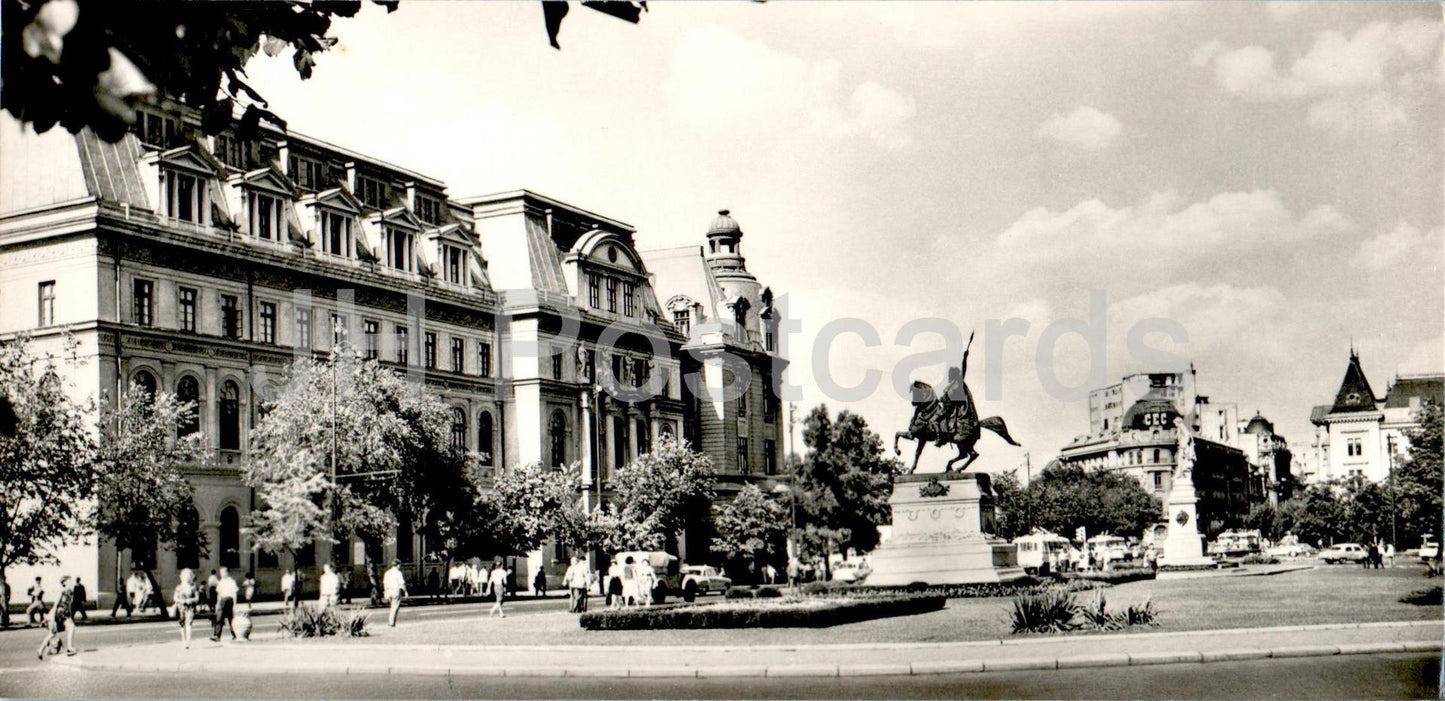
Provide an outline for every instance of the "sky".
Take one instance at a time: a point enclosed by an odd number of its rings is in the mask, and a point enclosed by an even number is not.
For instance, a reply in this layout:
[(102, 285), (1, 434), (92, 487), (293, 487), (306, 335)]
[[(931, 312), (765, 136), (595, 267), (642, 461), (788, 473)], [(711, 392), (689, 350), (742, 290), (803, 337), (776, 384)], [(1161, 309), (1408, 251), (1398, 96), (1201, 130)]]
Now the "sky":
[[(1441, 5), (1429, 3), (653, 2), (637, 26), (574, 6), (553, 49), (547, 44), (540, 2), (406, 2), (395, 14), (373, 7), (332, 27), (339, 42), (303, 83), (285, 55), (251, 61), (253, 84), (297, 130), (445, 180), (453, 197), (525, 188), (631, 223), (641, 249), (700, 244), (716, 210), (728, 207), (742, 226), (748, 268), (779, 295), (799, 327), (786, 346), (800, 414), (820, 402), (859, 413), (884, 437), (906, 427), (912, 409), (897, 387), (915, 379), (938, 384), (970, 331), (977, 332), (967, 374), (983, 416), (1002, 415), (1022, 448), (985, 435), (978, 467), (991, 472), (1045, 463), (1087, 427), (1086, 392), (1131, 372), (1195, 366), (1200, 393), (1272, 419), (1302, 460), (1310, 442), (1309, 407), (1333, 401), (1353, 344), (1378, 395), (1398, 372), (1445, 371), (1442, 209), (1445, 167)], [(877, 389), (845, 390), (874, 375)]]

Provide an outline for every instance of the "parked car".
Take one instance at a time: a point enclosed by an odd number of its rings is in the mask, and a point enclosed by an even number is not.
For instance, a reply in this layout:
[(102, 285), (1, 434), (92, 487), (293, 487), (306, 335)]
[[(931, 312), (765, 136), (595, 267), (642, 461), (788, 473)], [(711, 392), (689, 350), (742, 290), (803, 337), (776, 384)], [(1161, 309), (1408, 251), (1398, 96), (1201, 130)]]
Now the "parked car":
[(726, 593), (731, 588), (731, 579), (721, 575), (713, 566), (699, 565), (685, 565), (680, 569), (681, 583), (681, 592), (684, 600), (690, 602), (700, 595), (705, 595), (712, 592)]
[(1293, 543), (1289, 544), (1281, 544), (1270, 547), (1266, 552), (1273, 557), (1310, 557), (1315, 555), (1318, 551), (1313, 547), (1306, 543)]
[(1439, 543), (1435, 542), (1432, 536), (1426, 535), (1423, 539), (1421, 547), (1416, 550), (1416, 556), (1422, 560), (1433, 559), (1439, 556), (1440, 547)]
[(1328, 564), (1344, 562), (1358, 563), (1366, 559), (1368, 555), (1364, 546), (1354, 543), (1344, 543), (1334, 545), (1320, 553), (1320, 557)]
[(856, 562), (843, 561), (835, 564), (832, 569), (832, 581), (851, 583), (857, 583), (862, 582), (871, 571), (871, 570)]

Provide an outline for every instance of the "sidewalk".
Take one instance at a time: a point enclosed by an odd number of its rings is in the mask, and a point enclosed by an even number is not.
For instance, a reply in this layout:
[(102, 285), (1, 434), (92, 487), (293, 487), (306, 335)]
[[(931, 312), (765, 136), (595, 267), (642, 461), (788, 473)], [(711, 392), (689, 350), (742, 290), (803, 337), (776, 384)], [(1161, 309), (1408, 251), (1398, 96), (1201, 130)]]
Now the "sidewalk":
[(502, 646), (370, 644), (364, 640), (328, 642), (287, 641), (211, 644), (202, 639), (187, 651), (176, 642), (99, 650), (52, 662), (84, 669), (133, 672), (345, 674), (630, 677), (717, 677), (907, 675), (1143, 665), (1349, 654), (1441, 651), (1441, 621), (1398, 622), (1205, 631), (1060, 636), (949, 643), (749, 646)]

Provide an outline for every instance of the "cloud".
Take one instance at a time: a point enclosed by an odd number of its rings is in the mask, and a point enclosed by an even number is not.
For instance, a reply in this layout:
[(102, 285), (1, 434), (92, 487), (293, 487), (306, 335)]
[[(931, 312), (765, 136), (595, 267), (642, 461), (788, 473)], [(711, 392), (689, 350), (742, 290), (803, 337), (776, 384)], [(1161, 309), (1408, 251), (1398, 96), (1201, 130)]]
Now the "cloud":
[(1299, 0), (1272, 0), (1264, 4), (1264, 9), (1273, 19), (1280, 20), (1292, 19), (1310, 7), (1312, 3)]
[(746, 39), (724, 28), (713, 26), (688, 32), (674, 53), (666, 89), (672, 115), (696, 126), (710, 129), (735, 128), (741, 123), (765, 125), (784, 134), (802, 131), (826, 138), (865, 137), (884, 147), (899, 148), (913, 143), (907, 127), (917, 110), (915, 99), (872, 81), (864, 81), (850, 88), (843, 81), (841, 63), (829, 60), (808, 60), (771, 47), (759, 40)]
[(1402, 220), (1390, 231), (1361, 242), (1357, 251), (1350, 261), (1351, 266), (1374, 272), (1379, 272), (1407, 260), (1414, 260), (1427, 252), (1426, 245), (1428, 240), (1438, 239), (1438, 231), (1428, 235), (1406, 221)]
[(1107, 147), (1122, 130), (1122, 125), (1116, 117), (1089, 106), (1080, 106), (1067, 114), (1056, 114), (1040, 126), (1036, 132), (1036, 137), (1054, 140), (1060, 143), (1088, 150), (1097, 150)]
[(1254, 101), (1309, 100), (1308, 124), (1341, 134), (1387, 130), (1409, 122), (1409, 102), (1440, 77), (1439, 47), (1441, 24), (1417, 18), (1398, 23), (1374, 22), (1359, 28), (1351, 37), (1337, 31), (1319, 32), (1311, 48), (1283, 69), (1274, 51), (1261, 45), (1230, 49), (1217, 39), (1200, 45), (1191, 53), (1191, 63), (1197, 67), (1213, 69), (1216, 84), (1226, 92)]

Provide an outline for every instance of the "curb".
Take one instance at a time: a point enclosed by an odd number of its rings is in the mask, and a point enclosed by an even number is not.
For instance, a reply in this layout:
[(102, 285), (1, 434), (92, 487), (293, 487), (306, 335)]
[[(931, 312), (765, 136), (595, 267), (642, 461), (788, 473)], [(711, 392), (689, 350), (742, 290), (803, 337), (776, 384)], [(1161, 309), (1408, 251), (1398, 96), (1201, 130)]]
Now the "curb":
[[(1219, 650), (1097, 654), (1060, 657), (1023, 657), (981, 660), (934, 661), (913, 663), (840, 665), (834, 664), (807, 664), (766, 666), (639, 667), (635, 668), (601, 667), (531, 666), (511, 667), (479, 666), (450, 667), (431, 665), (360, 667), (337, 664), (299, 665), (267, 669), (270, 674), (408, 675), (455, 676), (630, 678), (813, 678), (859, 676), (902, 676), (1138, 666), (1352, 655), (1442, 651), (1442, 641), (1419, 641), (1293, 646), (1270, 649), (1240, 648)], [(218, 673), (255, 671), (245, 663), (152, 663), (86, 664), (83, 659), (67, 658), (55, 664), (85, 669), (118, 672)]]

